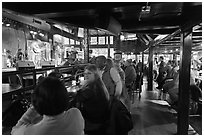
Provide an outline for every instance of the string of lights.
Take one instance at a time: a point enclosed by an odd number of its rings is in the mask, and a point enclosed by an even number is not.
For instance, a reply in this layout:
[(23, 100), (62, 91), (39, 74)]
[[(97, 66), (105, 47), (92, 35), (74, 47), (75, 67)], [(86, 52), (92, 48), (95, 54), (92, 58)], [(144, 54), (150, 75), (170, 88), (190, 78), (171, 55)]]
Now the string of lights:
[[(23, 30), (25, 32), (30, 33), (31, 36), (35, 37), (35, 36), (43, 38), (44, 37), (47, 35), (47, 32), (44, 31), (37, 28), (23, 23), (10, 19), (6, 17), (2, 17), (2, 27), (8, 27), (18, 30)], [(44, 39), (46, 39), (45, 37)]]

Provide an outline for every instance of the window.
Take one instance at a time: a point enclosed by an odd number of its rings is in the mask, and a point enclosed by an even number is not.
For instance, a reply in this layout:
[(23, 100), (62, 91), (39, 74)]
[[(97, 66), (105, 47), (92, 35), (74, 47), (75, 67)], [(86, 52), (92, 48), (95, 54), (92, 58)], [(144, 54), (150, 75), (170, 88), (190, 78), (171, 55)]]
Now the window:
[(113, 36), (110, 36), (110, 44), (113, 44)]
[(76, 45), (80, 45), (80, 42), (78, 41), (76, 41)]
[(74, 40), (72, 39), (70, 39), (70, 45), (74, 45)]
[[(110, 36), (110, 40), (110, 44), (113, 44), (113, 36)], [(109, 36), (106, 36), (106, 44), (109, 44), (108, 38)]]
[(107, 35), (106, 38), (106, 44), (109, 44), (108, 37)]
[(99, 37), (99, 44), (102, 44), (100, 45), (105, 44), (105, 37)]
[(91, 41), (90, 44), (93, 45), (97, 45), (97, 37), (91, 37)]

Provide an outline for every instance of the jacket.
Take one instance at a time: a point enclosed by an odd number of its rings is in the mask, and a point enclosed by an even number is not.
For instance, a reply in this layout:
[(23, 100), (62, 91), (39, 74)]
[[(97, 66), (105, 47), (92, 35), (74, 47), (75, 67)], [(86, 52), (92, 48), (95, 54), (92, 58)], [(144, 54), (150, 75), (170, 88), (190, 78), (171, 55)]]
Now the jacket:
[(127, 135), (129, 131), (133, 128), (133, 125), (132, 118), (130, 113), (125, 106), (121, 101), (115, 98), (114, 97), (111, 103), (110, 114), (109, 122), (107, 126), (107, 130), (106, 130), (108, 135)]

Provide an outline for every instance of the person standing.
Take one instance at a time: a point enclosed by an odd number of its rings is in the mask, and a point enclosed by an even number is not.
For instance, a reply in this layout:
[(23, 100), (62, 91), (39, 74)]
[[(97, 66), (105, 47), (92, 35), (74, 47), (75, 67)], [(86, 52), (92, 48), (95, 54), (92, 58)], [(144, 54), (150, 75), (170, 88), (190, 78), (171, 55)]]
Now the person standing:
[(162, 89), (162, 81), (163, 81), (165, 77), (164, 77), (166, 73), (166, 66), (165, 68), (166, 65), (164, 61), (164, 60), (163, 56), (160, 56), (159, 61), (160, 61), (159, 68), (159, 72), (156, 82), (157, 80), (158, 85), (159, 86), (155, 88), (160, 89)]
[(128, 110), (130, 111), (130, 106), (131, 106), (129, 97), (127, 91), (127, 89), (125, 85), (125, 73), (121, 67), (121, 65), (120, 61), (115, 61), (115, 65), (116, 69), (118, 72), (121, 78), (122, 84), (122, 92), (120, 97), (120, 101), (124, 102), (122, 103), (125, 104)]
[(158, 63), (157, 58), (154, 59), (153, 68), (153, 77), (154, 81), (156, 81), (158, 74)]
[(106, 86), (106, 88), (107, 88), (110, 95), (111, 99), (114, 97), (115, 97), (119, 98), (122, 92), (122, 82), (119, 74), (114, 65), (114, 63), (112, 59), (108, 58), (107, 60), (106, 58), (106, 66), (102, 75), (102, 79)]
[(160, 56), (159, 59), (160, 62), (159, 67), (159, 73), (157, 78), (156, 81), (158, 83), (158, 87), (155, 87), (159, 90), (159, 94), (158, 99), (160, 100), (162, 97), (162, 90), (164, 82), (163, 82), (166, 77), (167, 74), (166, 69), (166, 64), (165, 64), (163, 56)]
[(132, 86), (131, 85), (136, 79), (136, 71), (134, 67), (132, 65), (132, 61), (133, 60), (129, 59), (127, 61), (126, 59), (125, 66), (126, 66), (125, 73), (125, 84), (128, 89), (130, 87), (128, 86)]
[(106, 57), (102, 55), (98, 56), (97, 56), (95, 60), (95, 64), (96, 66), (100, 77), (102, 78), (102, 75), (104, 71), (106, 64)]

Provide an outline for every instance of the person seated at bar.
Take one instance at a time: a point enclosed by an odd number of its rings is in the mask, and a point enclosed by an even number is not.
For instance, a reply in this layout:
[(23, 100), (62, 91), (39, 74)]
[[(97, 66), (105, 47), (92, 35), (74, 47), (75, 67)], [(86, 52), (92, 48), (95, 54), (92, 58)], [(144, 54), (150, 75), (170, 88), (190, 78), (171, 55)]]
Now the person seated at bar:
[(32, 104), (30, 108), (25, 112), (18, 122), (12, 129), (11, 134), (16, 135), (28, 134), (33, 135), (63, 135), (80, 134), (84, 134), (84, 120), (82, 116), (80, 111), (76, 108), (67, 109), (68, 107), (68, 93), (64, 85), (59, 79), (51, 77), (46, 77), (38, 84), (33, 93), (31, 97), (32, 99)]
[(37, 84), (39, 84), (45, 77), (41, 75), (42, 76), (39, 76), (37, 80)]
[(77, 103), (78, 101), (81, 105), (80, 109), (85, 120), (85, 134), (102, 135), (106, 134), (105, 129), (105, 123), (108, 118), (109, 106), (109, 94), (105, 86), (105, 85), (100, 77), (96, 66), (94, 65), (89, 65), (85, 67), (84, 75), (85, 81), (84, 80), (84, 85), (82, 85), (81, 89), (77, 91), (76, 97)]
[(166, 65), (166, 72), (164, 74), (166, 74), (166, 76), (164, 75), (164, 78), (161, 83), (161, 87), (163, 88), (164, 84), (167, 82), (172, 81), (178, 72), (177, 73), (178, 67), (176, 61), (172, 60), (174, 61), (169, 60)]
[(179, 83), (179, 73), (177, 73), (177, 74), (172, 81), (168, 82), (165, 84), (164, 83), (163, 90), (165, 91), (162, 91), (169, 94), (169, 98), (167, 98), (167, 102), (171, 105), (172, 105), (172, 106), (177, 104), (178, 98)]
[(57, 71), (53, 71), (47, 75), (49, 76), (47, 77), (51, 77), (58, 78), (59, 79), (63, 77), (61, 73)]
[[(165, 89), (167, 93), (168, 91), (169, 97), (167, 100), (167, 102), (172, 106), (177, 106), (179, 95), (179, 73), (177, 73), (177, 74), (174, 79), (174, 80), (165, 85), (164, 86), (164, 91)], [(195, 101), (199, 101), (199, 97), (200, 99), (202, 95), (200, 94), (202, 94), (200, 89), (196, 86), (195, 81), (195, 79), (191, 70), (190, 81), (190, 98)]]

